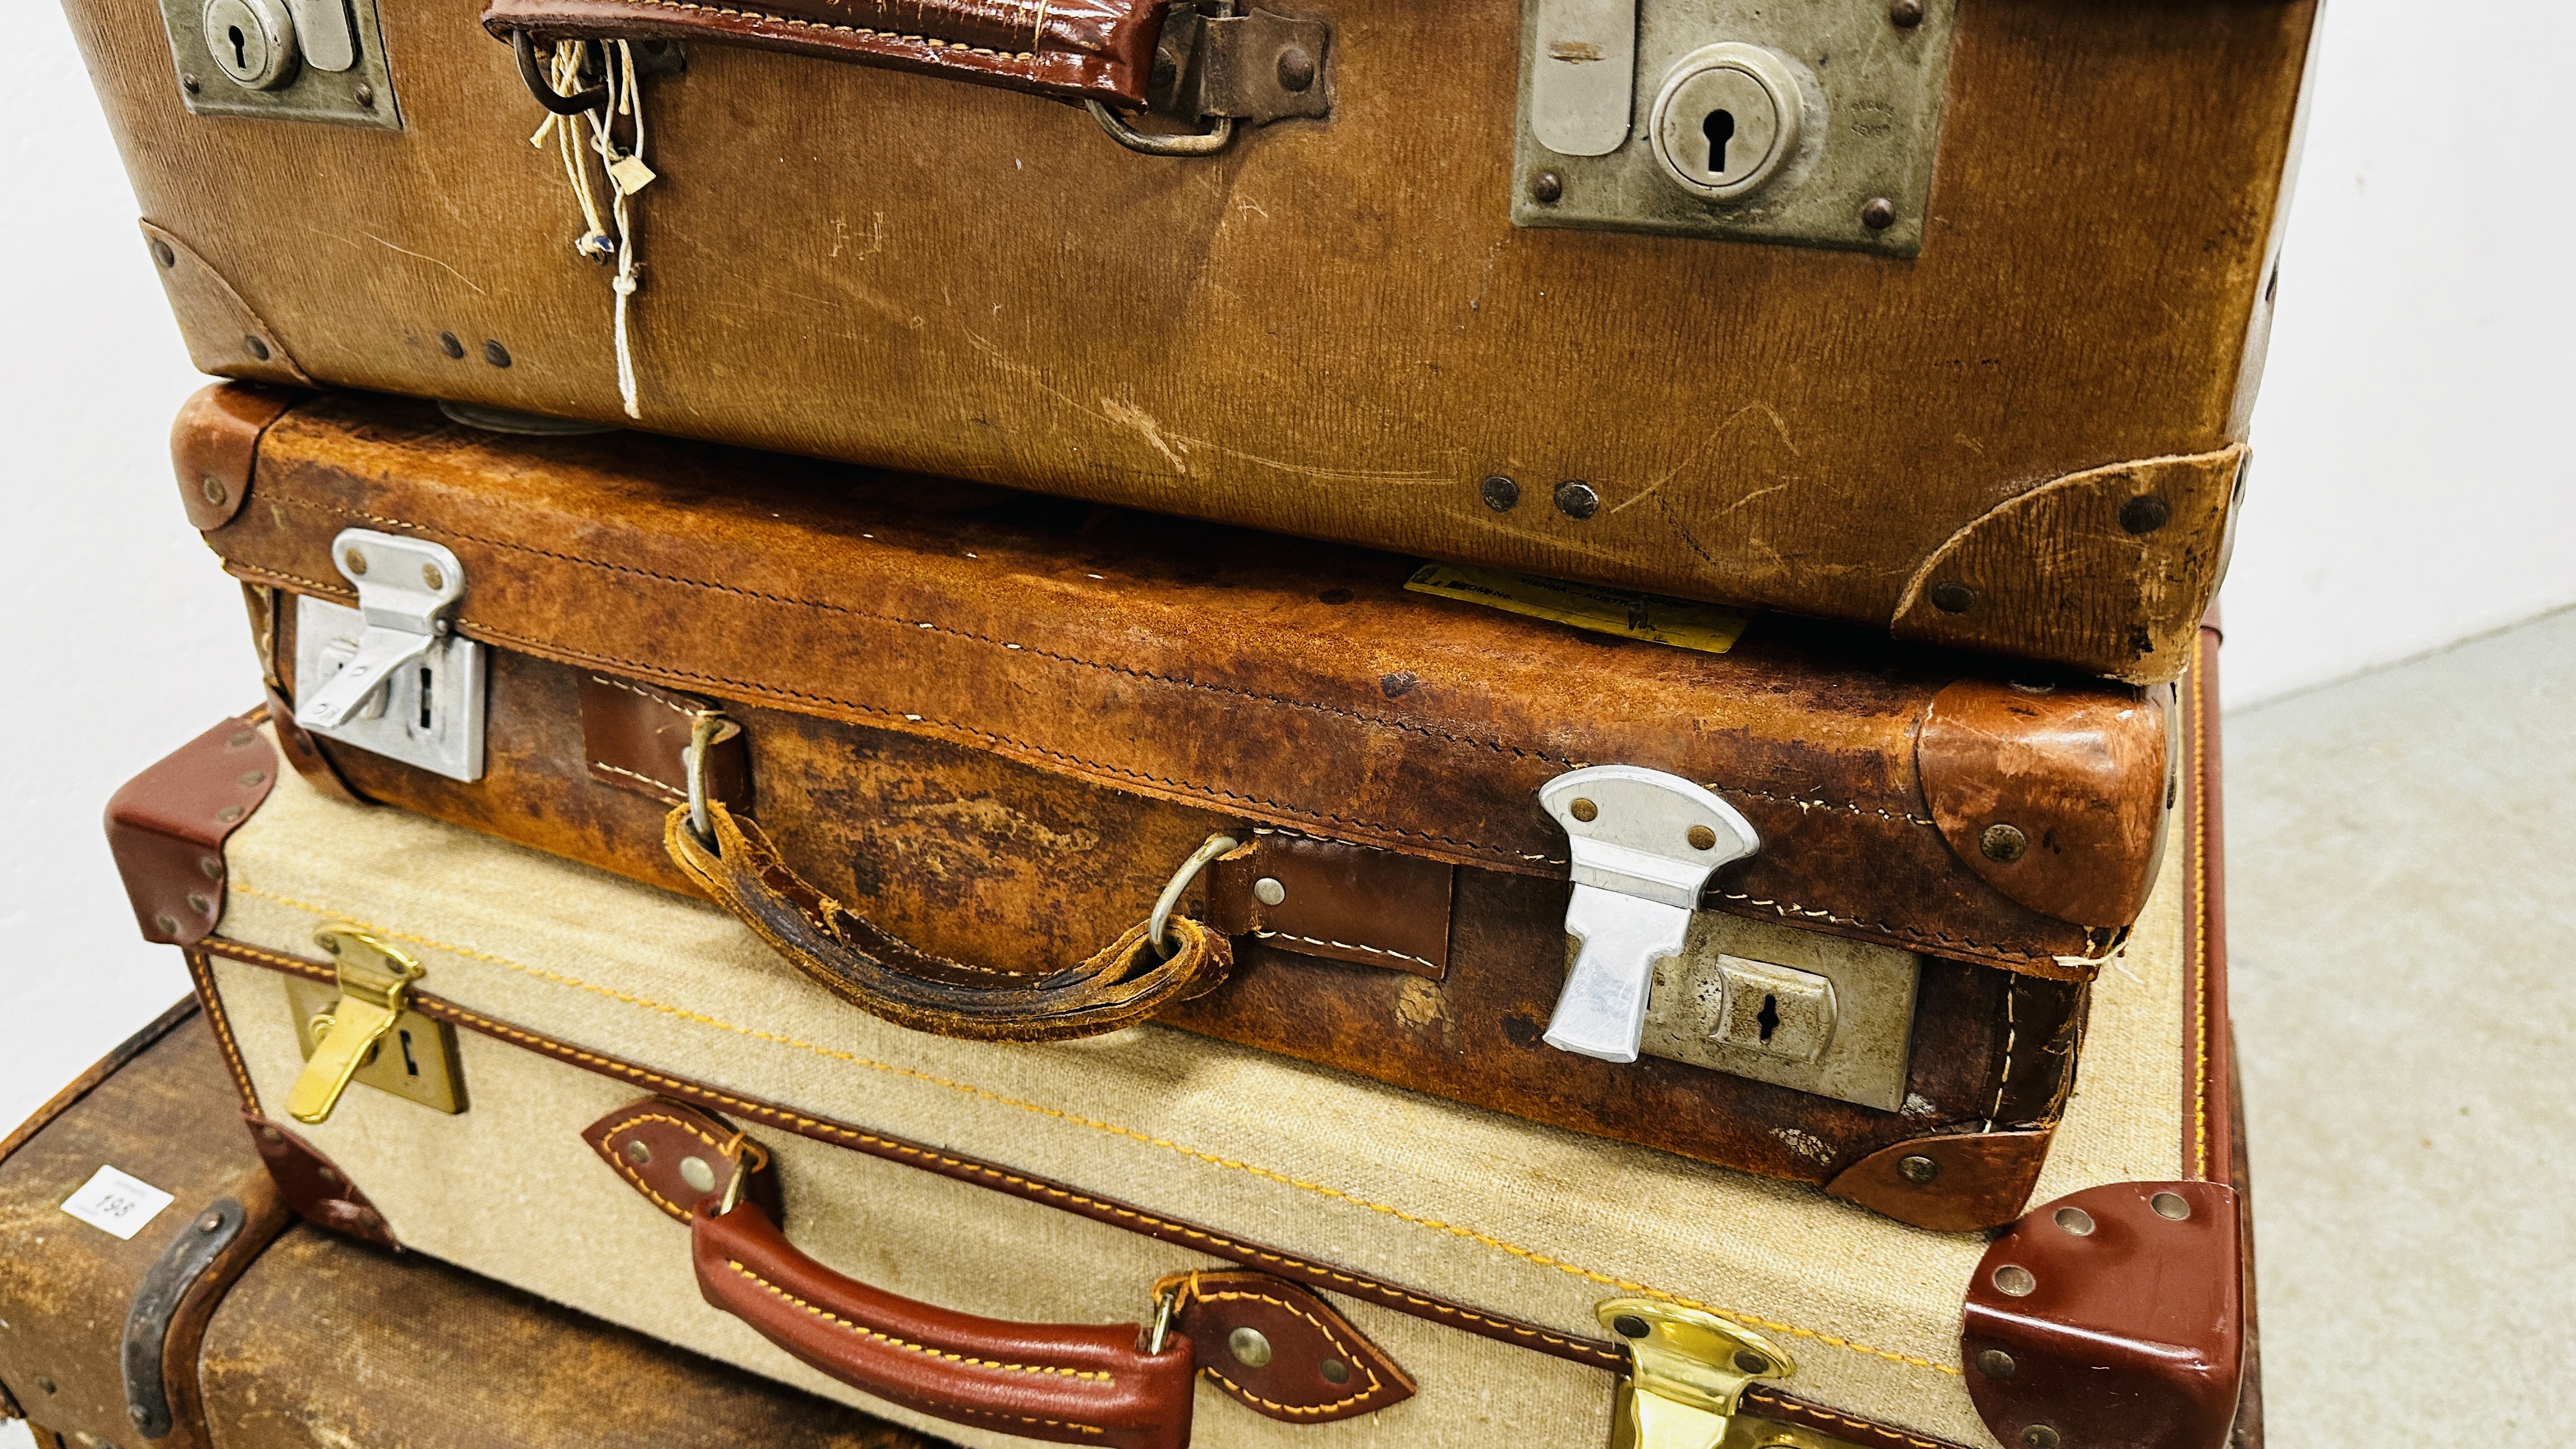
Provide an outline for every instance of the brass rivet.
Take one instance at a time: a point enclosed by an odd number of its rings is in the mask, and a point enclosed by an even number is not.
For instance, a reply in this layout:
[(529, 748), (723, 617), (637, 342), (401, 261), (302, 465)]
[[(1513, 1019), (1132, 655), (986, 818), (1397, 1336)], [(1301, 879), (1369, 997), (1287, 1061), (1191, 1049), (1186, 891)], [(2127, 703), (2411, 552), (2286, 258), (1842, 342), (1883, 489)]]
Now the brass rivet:
[(1975, 1358), (1975, 1363), (1980, 1372), (1990, 1378), (2002, 1379), (2011, 1377), (2017, 1371), (2017, 1364), (2010, 1354), (2000, 1349), (1990, 1348), (1980, 1351)]
[(1347, 1383), (1351, 1374), (1349, 1366), (1339, 1359), (1328, 1358), (1321, 1361), (1318, 1366), (1319, 1373), (1326, 1380), (1337, 1385)]
[(2056, 1429), (2044, 1424), (2034, 1424), (2025, 1428), (2019, 1438), (2026, 1449), (2058, 1449), (2060, 1437)]
[(1283, 883), (1272, 877), (1262, 877), (1255, 882), (1253, 892), (1257, 900), (1263, 905), (1276, 906), (1283, 902), (1286, 892)]
[(487, 340), (483, 345), (483, 357), (488, 364), (497, 368), (509, 368), (512, 364), (512, 358), (506, 348), (496, 340)]
[(215, 817), (218, 822), (229, 825), (241, 820), (247, 812), (241, 805), (227, 805), (218, 811)]
[(246, 728), (236, 731), (228, 737), (227, 744), (229, 748), (239, 749), (248, 747), (256, 741), (258, 737), (255, 731)]
[(1266, 1336), (1250, 1326), (1239, 1326), (1231, 1331), (1227, 1340), (1229, 1350), (1236, 1359), (1247, 1367), (1258, 1368), (1268, 1365), (1273, 1355), (1272, 1347)]
[(372, 108), (376, 101), (376, 94), (371, 84), (361, 82), (353, 88), (353, 97), (361, 107)]
[(1897, 218), (1894, 204), (1888, 197), (1874, 197), (1865, 204), (1861, 212), (1861, 219), (1864, 225), (1873, 231), (1882, 231), (1892, 226)]
[(210, 897), (200, 892), (189, 892), (185, 899), (189, 908), (201, 914), (206, 914), (212, 911), (213, 905)]
[(2020, 829), (2006, 822), (1989, 825), (1981, 835), (1979, 842), (1981, 853), (1987, 858), (1998, 863), (2012, 863), (2023, 857), (2028, 847), (2028, 839)]
[(2134, 535), (2142, 535), (2153, 532), (2170, 520), (2171, 507), (2163, 498), (2150, 494), (2130, 498), (2120, 509), (2118, 518), (2123, 530)]
[(424, 563), (421, 569), (421, 574), (424, 585), (434, 591), (443, 589), (445, 582), (443, 572), (433, 563)]
[(2173, 1192), (2158, 1192), (2150, 1199), (2150, 1206), (2157, 1215), (2169, 1220), (2180, 1221), (2191, 1217), (2191, 1207), (2188, 1200)]
[(1704, 851), (1713, 849), (1717, 841), (1716, 833), (1712, 828), (1705, 825), (1694, 825), (1687, 831), (1686, 838), (1688, 843), (1693, 849)]
[(161, 913), (155, 915), (155, 925), (165, 935), (176, 937), (179, 932), (179, 922), (175, 916), (167, 913)]
[(352, 547), (344, 556), (345, 571), (353, 575), (364, 575), (368, 570), (368, 562), (362, 551)]
[(1553, 171), (1544, 171), (1534, 177), (1531, 184), (1531, 196), (1541, 204), (1553, 204), (1561, 199), (1563, 192), (1562, 176)]
[(1733, 1357), (1733, 1365), (1740, 1372), (1750, 1375), (1761, 1375), (1769, 1372), (1772, 1366), (1767, 1358), (1748, 1350), (1737, 1352)]
[(2036, 1288), (2036, 1279), (2027, 1269), (2017, 1265), (2007, 1264), (1998, 1268), (1991, 1277), (1996, 1289), (2009, 1296), (2020, 1297), (2030, 1295)]
[(343, 949), (342, 944), (336, 935), (325, 933), (317, 933), (316, 942), (326, 954), (339, 955)]
[(623, 1150), (630, 1161), (639, 1166), (649, 1164), (653, 1155), (649, 1145), (640, 1139), (630, 1139)]
[(1650, 1333), (1650, 1327), (1646, 1320), (1636, 1315), (1620, 1315), (1613, 1319), (1612, 1328), (1622, 1337), (1632, 1339), (1642, 1339)]
[(2084, 1236), (2092, 1234), (2095, 1230), (2094, 1220), (2083, 1209), (2070, 1206), (2058, 1210), (2052, 1217), (2057, 1227), (2071, 1235)]
[(181, 82), (184, 90), (193, 96), (201, 91), (201, 81), (194, 73), (182, 73)]
[(260, 1130), (260, 1134), (263, 1140), (272, 1143), (280, 1143), (283, 1139), (281, 1132), (273, 1126), (263, 1126)]
[(452, 359), (461, 359), (466, 355), (463, 343), (451, 332), (442, 331), (438, 336), (439, 345), (444, 353)]
[(216, 856), (201, 857), (200, 868), (209, 880), (221, 881), (224, 871), (223, 859)]
[(201, 493), (209, 503), (221, 506), (228, 496), (228, 490), (220, 479), (211, 475), (206, 475), (200, 479)]
[(325, 1166), (318, 1169), (318, 1175), (323, 1182), (336, 1185), (340, 1180), (339, 1176), (333, 1168)]
[(1977, 592), (1966, 584), (1953, 580), (1935, 584), (1929, 592), (1929, 597), (1934, 606), (1941, 611), (1950, 614), (1963, 614), (1973, 608), (1977, 600)]
[(255, 334), (245, 334), (244, 341), (247, 349), (257, 361), (264, 362), (270, 360), (271, 350), (267, 342)]
[(1925, 16), (1922, 0), (1894, 0), (1889, 12), (1891, 22), (1901, 28), (1913, 28), (1920, 25)]
[(177, 258), (174, 250), (166, 241), (156, 238), (150, 241), (150, 250), (157, 263), (166, 269), (175, 267)]
[(1483, 503), (1494, 512), (1507, 512), (1517, 506), (1522, 493), (1517, 482), (1508, 476), (1492, 475), (1483, 479), (1479, 485), (1479, 495)]
[(253, 770), (245, 772), (236, 778), (238, 782), (243, 788), (256, 788), (266, 783), (267, 777), (264, 771)]
[(715, 1186), (715, 1176), (712, 1168), (703, 1158), (692, 1156), (683, 1159), (679, 1167), (679, 1174), (690, 1187), (701, 1192), (712, 1191)]
[(1569, 812), (1576, 820), (1589, 823), (1598, 817), (1598, 806), (1588, 798), (1577, 797), (1569, 806)]
[(1899, 1160), (1898, 1171), (1901, 1177), (1908, 1182), (1918, 1185), (1928, 1184), (1939, 1176), (1941, 1169), (1937, 1161), (1927, 1156), (1919, 1155), (1909, 1155)]

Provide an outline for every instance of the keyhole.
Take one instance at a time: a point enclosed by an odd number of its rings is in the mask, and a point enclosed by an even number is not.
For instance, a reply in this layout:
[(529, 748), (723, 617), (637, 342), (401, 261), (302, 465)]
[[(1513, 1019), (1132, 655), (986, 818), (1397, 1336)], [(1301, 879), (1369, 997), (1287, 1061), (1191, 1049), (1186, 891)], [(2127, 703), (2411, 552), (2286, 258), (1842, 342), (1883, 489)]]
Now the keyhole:
[(398, 1033), (407, 1075), (417, 1077), (421, 1074), (414, 1054), (412, 1034), (406, 1028)]
[(1705, 117), (1702, 129), (1708, 143), (1708, 159), (1707, 170), (1713, 175), (1722, 176), (1727, 172), (1726, 152), (1735, 130), (1735, 119), (1729, 110), (1720, 109), (1712, 111)]
[(236, 55), (236, 70), (249, 70), (246, 53), (246, 37), (244, 31), (237, 25), (228, 28), (228, 36)]
[(1765, 1044), (1769, 1043), (1780, 1022), (1775, 995), (1766, 995), (1762, 1008), (1757, 1014), (1756, 1022), (1760, 1030), (1760, 1041)]
[(419, 692), (418, 727), (423, 730), (431, 729), (433, 701), (433, 675), (430, 667), (424, 666), (419, 670)]

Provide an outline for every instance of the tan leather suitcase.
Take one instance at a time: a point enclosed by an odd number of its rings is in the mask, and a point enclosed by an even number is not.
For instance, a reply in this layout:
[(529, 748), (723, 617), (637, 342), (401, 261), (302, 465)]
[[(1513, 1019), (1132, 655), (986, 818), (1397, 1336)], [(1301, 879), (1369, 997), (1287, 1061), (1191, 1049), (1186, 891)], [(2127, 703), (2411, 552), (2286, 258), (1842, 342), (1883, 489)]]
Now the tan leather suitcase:
[(2184, 819), (2145, 917), (2092, 999), (2092, 1046), (2031, 1209), (1992, 1235), (1921, 1233), (1819, 1192), (1526, 1122), (1153, 1024), (1091, 1041), (1009, 1043), (928, 1037), (856, 1013), (720, 910), (404, 812), (340, 803), (275, 765), (265, 733), (235, 722), (214, 730), (119, 795), (118, 851), (141, 918), (185, 944), (263, 1158), (307, 1218), (446, 1260), (764, 1375), (986, 1449), (1037, 1439), (1146, 1449), (1691, 1443), (1932, 1449), (2047, 1444), (2218, 1449), (2240, 1411), (2248, 1294), (2230, 1074), (2208, 680), (2194, 673)]
[[(1296, 0), (1292, 14), (1140, 0), (789, 0), (719, 7), (660, 0), (493, 0), (484, 10), (444, 0), (66, 0), (139, 195), (149, 247), (200, 368), (237, 378), (394, 391), (910, 469), (1487, 566), (1847, 620), (1912, 639), (2055, 661), (2139, 682), (2174, 678), (2224, 566), (2268, 316), (2314, 0), (1817, 0), (1774, 6), (1747, 0)], [(1166, 124), (1225, 124), (1231, 142), (1210, 156), (1137, 155), (1102, 130)], [(606, 94), (625, 107), (605, 129), (575, 117), (528, 145), (560, 89)], [(557, 37), (582, 37), (590, 72), (547, 70)]]
[[(1407, 588), (1407, 560), (1166, 518), (628, 435), (534, 441), (458, 427), (421, 402), (230, 390), (202, 396), (178, 428), (184, 491), (210, 545), (251, 589), (253, 620), (294, 761), (337, 791), (418, 811), (724, 904), (803, 971), (879, 1017), (940, 1034), (1031, 1040), (1102, 1033), (1147, 1018), (1569, 1128), (1809, 1183), (1920, 1225), (1960, 1231), (2010, 1221), (2028, 1200), (2073, 1070), (2087, 990), (2145, 901), (2166, 836), (2172, 692), (1991, 666), (1786, 617), (1753, 619), (1722, 653), (1576, 629)], [(692, 734), (705, 721), (705, 821), (685, 809)]]

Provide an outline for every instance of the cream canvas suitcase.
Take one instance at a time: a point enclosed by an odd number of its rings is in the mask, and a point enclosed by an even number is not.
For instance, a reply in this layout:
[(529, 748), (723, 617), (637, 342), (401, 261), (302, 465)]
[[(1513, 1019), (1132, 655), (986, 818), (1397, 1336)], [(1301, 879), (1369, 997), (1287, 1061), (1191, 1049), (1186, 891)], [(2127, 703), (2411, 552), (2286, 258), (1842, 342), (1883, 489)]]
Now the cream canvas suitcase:
[(1803, 1188), (1581, 1136), (1151, 1025), (1071, 1043), (993, 1044), (910, 1034), (843, 1006), (715, 909), (414, 815), (335, 802), (279, 768), (260, 727), (227, 723), (127, 788), (110, 817), (146, 931), (184, 944), (260, 1148), (290, 1201), (315, 1221), (420, 1251), (686, 1347), (978, 1447), (1035, 1439), (1128, 1446), (1572, 1445), (2201, 1446), (2224, 1443), (2239, 1399), (2248, 1313), (2230, 1101), (2207, 670), (2190, 676), (2186, 826), (2124, 955), (2096, 988), (2084, 1067), (2031, 1212), (1992, 1238), (1910, 1229)]

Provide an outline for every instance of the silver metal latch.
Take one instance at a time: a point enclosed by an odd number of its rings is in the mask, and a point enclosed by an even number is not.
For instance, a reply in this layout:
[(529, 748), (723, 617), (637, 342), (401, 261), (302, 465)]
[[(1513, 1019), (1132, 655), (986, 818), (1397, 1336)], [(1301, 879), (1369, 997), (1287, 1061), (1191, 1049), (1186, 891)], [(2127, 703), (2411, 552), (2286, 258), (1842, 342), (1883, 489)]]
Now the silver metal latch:
[(357, 610), (308, 596), (299, 599), (296, 643), (297, 725), (312, 733), (465, 781), (479, 779), (484, 770), (485, 657), (481, 646), (454, 634), (450, 617), (466, 586), (462, 566), (450, 550), (424, 540), (349, 528), (333, 539), (333, 561), (359, 593)]
[(1541, 787), (1538, 799), (1569, 835), (1574, 886), (1565, 928), (1579, 947), (1544, 1040), (1562, 1050), (1619, 1063), (1636, 1061), (1657, 962), (1683, 952), (1705, 883), (1718, 866), (1758, 851), (1759, 835), (1740, 813), (1715, 794), (1676, 776), (1642, 767), (1613, 765), (1585, 768), (1558, 776)]

